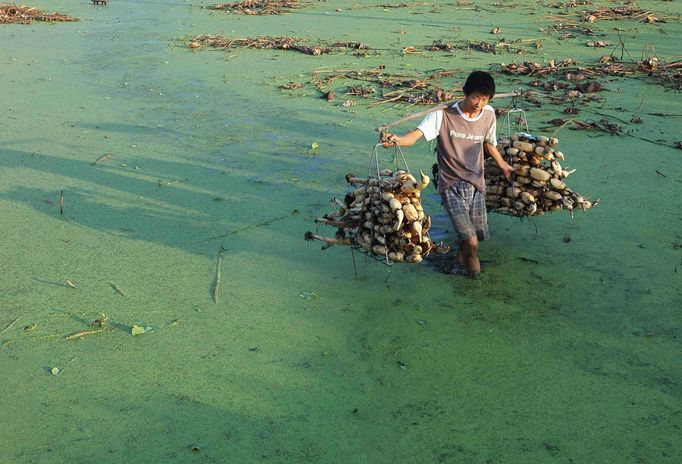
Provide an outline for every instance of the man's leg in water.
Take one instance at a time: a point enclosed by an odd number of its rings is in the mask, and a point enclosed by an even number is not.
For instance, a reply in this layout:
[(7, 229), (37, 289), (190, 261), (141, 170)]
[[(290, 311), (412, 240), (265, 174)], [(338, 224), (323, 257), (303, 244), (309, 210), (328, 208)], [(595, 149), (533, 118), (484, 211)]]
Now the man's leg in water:
[(484, 198), (470, 183), (459, 181), (442, 193), (445, 208), (451, 220), (456, 236), (459, 247), (454, 257), (454, 264), (455, 268), (465, 269), (470, 277), (474, 277), (480, 273), (480, 262), (478, 258), (478, 252), (479, 234), (484, 240), (488, 234)]
[(467, 270), (467, 275), (470, 277), (476, 277), (481, 271), (480, 261), (478, 257), (478, 238), (474, 236), (459, 242), (460, 247), (458, 251), (461, 260), (460, 262)]

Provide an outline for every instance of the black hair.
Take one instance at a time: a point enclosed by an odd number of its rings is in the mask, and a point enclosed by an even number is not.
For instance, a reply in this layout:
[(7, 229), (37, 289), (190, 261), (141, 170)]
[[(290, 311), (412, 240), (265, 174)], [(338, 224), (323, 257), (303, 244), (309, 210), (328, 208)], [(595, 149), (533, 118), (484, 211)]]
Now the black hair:
[(482, 71), (474, 71), (469, 74), (463, 87), (463, 91), (465, 95), (469, 95), (475, 92), (478, 92), (492, 99), (495, 93), (495, 82), (492, 76), (488, 72)]

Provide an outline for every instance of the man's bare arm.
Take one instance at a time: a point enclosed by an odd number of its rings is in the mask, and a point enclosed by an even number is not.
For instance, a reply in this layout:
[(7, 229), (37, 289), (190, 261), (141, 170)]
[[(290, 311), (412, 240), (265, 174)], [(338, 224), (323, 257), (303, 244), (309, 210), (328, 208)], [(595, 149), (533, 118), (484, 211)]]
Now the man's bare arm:
[(405, 134), (400, 135), (385, 133), (381, 141), (382, 145), (386, 148), (393, 147), (397, 145), (403, 147), (408, 147), (414, 145), (424, 135), (422, 131), (418, 129), (415, 129)]

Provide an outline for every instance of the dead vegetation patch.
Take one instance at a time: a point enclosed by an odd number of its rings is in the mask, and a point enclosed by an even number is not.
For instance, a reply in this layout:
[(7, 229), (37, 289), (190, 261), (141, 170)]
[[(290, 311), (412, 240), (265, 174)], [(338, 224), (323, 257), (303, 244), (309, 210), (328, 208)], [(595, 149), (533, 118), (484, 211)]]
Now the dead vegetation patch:
[(412, 75), (404, 73), (391, 73), (386, 71), (385, 65), (365, 70), (317, 70), (312, 73), (312, 84), (323, 94), (336, 82), (341, 81), (346, 84), (345, 94), (359, 96), (365, 98), (373, 97), (380, 100), (378, 103), (387, 102), (401, 102), (413, 104), (434, 104), (452, 100), (458, 88), (451, 88), (441, 80), (455, 75), (456, 71), (449, 71), (439, 70), (426, 75)]
[(667, 22), (664, 17), (654, 15), (652, 12), (635, 7), (626, 5), (618, 7), (610, 8), (603, 7), (581, 13), (581, 19), (585, 22), (592, 23), (597, 21), (606, 20), (617, 20), (632, 19), (651, 24), (656, 23)]
[(568, 10), (568, 9), (590, 5), (593, 3), (591, 0), (570, 0), (568, 1), (555, 3), (548, 5), (551, 8), (555, 8), (564, 10)]
[[(558, 39), (563, 40), (575, 38), (580, 34), (590, 37), (598, 35), (598, 33), (593, 29), (578, 23), (564, 20), (566, 18), (559, 18), (559, 21), (551, 25), (539, 28), (542, 33), (555, 33), (559, 34)], [(545, 18), (549, 20), (553, 18)], [(558, 19), (555, 16), (554, 19)]]
[(50, 14), (33, 7), (8, 4), (0, 4), (0, 24), (10, 24), (14, 23), (25, 24), (29, 24), (34, 21), (53, 22), (68, 22), (79, 21), (80, 19), (75, 17), (71, 17), (61, 13), (55, 12)]
[(301, 2), (297, 0), (245, 0), (240, 2), (225, 3), (217, 4), (207, 7), (208, 9), (225, 11), (234, 14), (257, 15), (278, 15), (310, 5), (310, 2)]
[(197, 49), (203, 47), (222, 49), (265, 49), (298, 51), (310, 55), (320, 55), (324, 53), (329, 53), (329, 49), (318, 45), (309, 46), (304, 44), (304, 40), (294, 37), (280, 37), (262, 36), (255, 38), (231, 38), (220, 35), (198, 35), (192, 39), (188, 46), (190, 49)]
[[(580, 66), (573, 58), (567, 58), (563, 60), (550, 60), (544, 65), (529, 61), (519, 64), (513, 63), (500, 65), (501, 71), (506, 74), (533, 76), (560, 76), (569, 81), (576, 81), (603, 76), (615, 76), (619, 77), (632, 76), (637, 76), (653, 78), (655, 82), (665, 87), (677, 90), (682, 90), (682, 60), (663, 64), (655, 55), (635, 62), (624, 62), (617, 59), (612, 55), (604, 55), (596, 64)], [(552, 86), (556, 83), (549, 82), (545, 84), (534, 84), (538, 86)]]
[(377, 7), (387, 9), (410, 8), (428, 6), (434, 6), (436, 5), (431, 3), (425, 2), (418, 2), (408, 3), (402, 2), (404, 3), (398, 3), (392, 4), (386, 3), (377, 5)]
[(553, 127), (560, 127), (571, 126), (568, 128), (575, 130), (581, 130), (603, 132), (612, 135), (623, 135), (623, 126), (606, 118), (603, 118), (596, 121), (594, 120), (588, 120), (582, 121), (575, 119), (566, 119), (557, 118), (544, 122), (549, 126), (542, 129), (547, 129)]
[(209, 48), (224, 49), (257, 49), (288, 50), (295, 51), (314, 56), (331, 53), (338, 53), (348, 50), (356, 50), (356, 54), (363, 54), (370, 50), (369, 45), (359, 42), (337, 42), (330, 44), (321, 43), (315, 44), (310, 44), (306, 40), (294, 37), (290, 37), (286, 36), (282, 37), (260, 36), (255, 38), (231, 38), (220, 35), (197, 35), (186, 45), (191, 49)]
[(467, 41), (459, 43), (436, 40), (430, 45), (422, 47), (429, 51), (443, 51), (448, 52), (465, 51), (469, 51), (473, 50), (493, 54), (499, 54), (503, 53), (520, 54), (529, 52), (533, 49), (537, 50), (542, 48), (542, 41), (535, 39), (519, 39), (511, 41), (507, 41), (504, 37), (496, 41), (485, 42)]

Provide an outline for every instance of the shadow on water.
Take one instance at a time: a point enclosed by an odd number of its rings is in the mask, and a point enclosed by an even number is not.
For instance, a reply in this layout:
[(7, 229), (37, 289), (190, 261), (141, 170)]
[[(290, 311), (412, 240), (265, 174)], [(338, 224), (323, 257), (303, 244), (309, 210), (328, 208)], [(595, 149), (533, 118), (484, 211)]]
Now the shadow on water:
[[(73, 437), (68, 441), (35, 439), (20, 449), (4, 456), (18, 462), (52, 462), (79, 461), (87, 455), (102, 462), (196, 462), (223, 463), (227, 460), (238, 462), (315, 462), (331, 458), (328, 446), (334, 440), (329, 425), (324, 423), (312, 424), (303, 422), (300, 417), (268, 416), (257, 413), (249, 415), (231, 411), (228, 407), (216, 408), (216, 395), (207, 391), (187, 391), (182, 388), (169, 388), (168, 380), (182, 381), (185, 374), (152, 372), (132, 368), (120, 375), (146, 377), (142, 384), (135, 386), (137, 392), (135, 399), (123, 394), (129, 382), (109, 376), (110, 382), (97, 388), (83, 388), (77, 398), (63, 405), (51, 404), (52, 394), (47, 393), (37, 408), (27, 407), (28, 410), (44, 410), (50, 418), (35, 427), (39, 432), (51, 427)], [(304, 404), (307, 393), (296, 390), (289, 391), (280, 385), (271, 385), (270, 388), (287, 401)], [(206, 379), (221, 384), (226, 392), (234, 388), (250, 388), (246, 382), (235, 382), (227, 375), (212, 375)], [(270, 395), (263, 386), (252, 389), (251, 400), (257, 402)], [(81, 375), (81, 382), (88, 385), (98, 385), (93, 375)], [(69, 371), (59, 374), (60, 380), (68, 384)], [(106, 433), (92, 434), (101, 429), (104, 424), (107, 429)], [(206, 374), (205, 370), (199, 368), (197, 375)], [(273, 413), (283, 405), (273, 405)]]
[[(303, 236), (304, 229), (314, 227), (312, 219), (330, 206), (318, 203), (321, 191), (327, 191), (324, 185), (307, 182), (301, 171), (302, 162), (313, 172), (326, 162), (305, 155), (285, 156), (257, 153), (247, 162), (241, 157), (231, 157), (231, 147), (228, 153), (221, 150), (205, 157), (197, 155), (164, 159), (161, 153), (154, 153), (154, 159), (135, 156), (117, 155), (94, 166), (90, 162), (39, 153), (30, 153), (13, 150), (0, 150), (0, 166), (12, 170), (22, 169), (49, 175), (57, 189), (26, 185), (7, 188), (0, 194), (0, 198), (29, 206), (37, 212), (97, 231), (123, 236), (138, 241), (155, 243), (205, 255), (212, 255), (214, 246), (224, 240), (230, 240), (232, 252), (259, 253), (270, 248), (271, 258), (284, 258), (294, 263), (299, 255), (283, 257), (275, 247), (264, 248), (258, 241), (267, 240), (284, 249), (291, 248), (291, 240), (304, 247)], [(59, 190), (64, 192), (64, 215), (59, 214)], [(268, 230), (265, 236), (250, 233), (259, 228)], [(301, 177), (301, 182), (288, 181), (294, 175)], [(270, 169), (261, 169), (264, 162)], [(119, 124), (118, 129), (124, 131), (125, 127)]]

